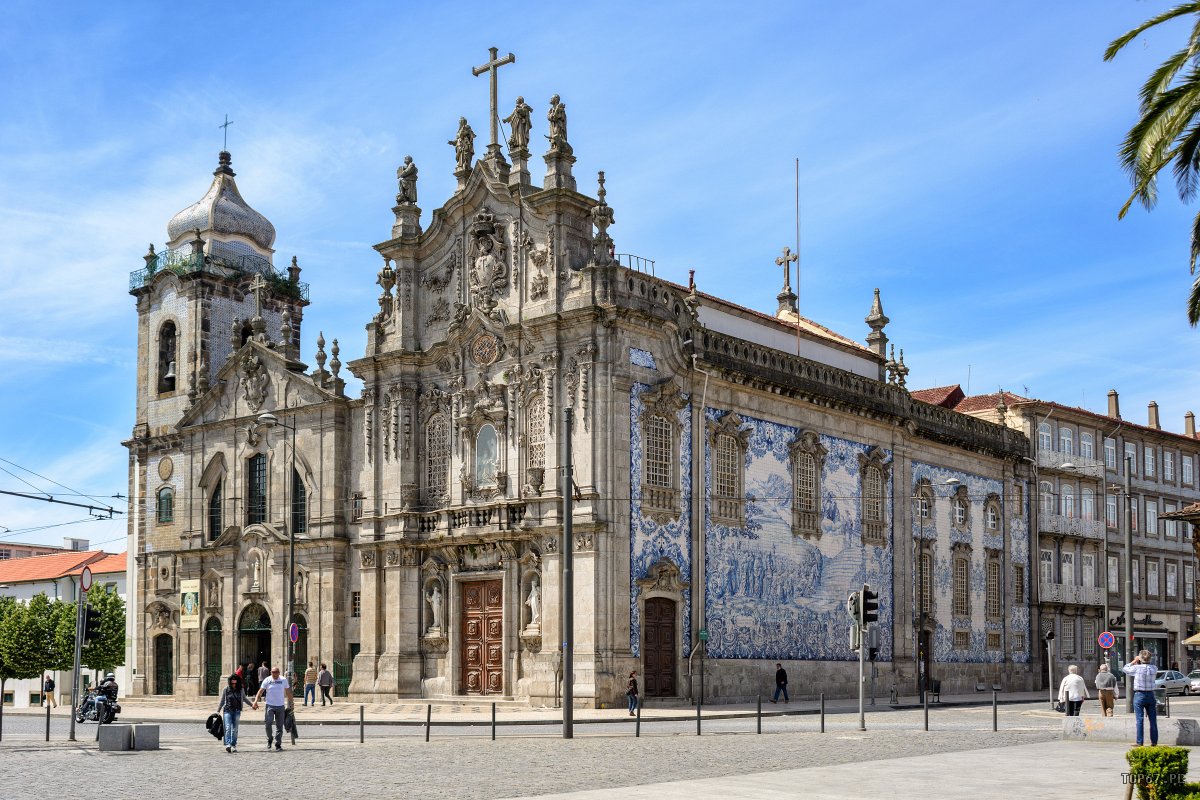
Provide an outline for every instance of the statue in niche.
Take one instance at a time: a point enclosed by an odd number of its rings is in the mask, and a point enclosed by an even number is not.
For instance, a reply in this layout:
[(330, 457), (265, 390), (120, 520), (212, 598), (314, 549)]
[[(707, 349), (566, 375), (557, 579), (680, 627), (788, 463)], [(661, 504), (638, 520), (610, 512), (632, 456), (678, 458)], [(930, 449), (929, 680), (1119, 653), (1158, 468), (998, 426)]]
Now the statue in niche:
[(531, 582), (529, 594), (525, 602), (530, 608), (530, 620), (529, 627), (540, 626), (540, 588), (536, 575)]
[(556, 93), (550, 100), (550, 107), (547, 114), (550, 133), (546, 138), (550, 141), (550, 153), (559, 156), (570, 156), (574, 152), (567, 140), (567, 118), (565, 104), (561, 103), (559, 97)]
[(220, 605), (220, 582), (215, 576), (208, 581), (207, 590), (208, 603), (210, 607), (215, 607)]
[(531, 129), (531, 116), (532, 108), (525, 103), (522, 96), (517, 96), (513, 112), (502, 121), (511, 124), (512, 132), (508, 141), (510, 152), (515, 153), (527, 152), (528, 148)]
[(262, 567), (260, 559), (256, 558), (253, 564), (251, 590), (254, 591), (258, 591), (262, 589), (261, 576)]
[(443, 612), (442, 597), (440, 586), (441, 585), (435, 582), (430, 591), (426, 594), (426, 598), (431, 610), (431, 618), (432, 624), (428, 627), (427, 632), (440, 631), (442, 628)]
[(295, 602), (300, 603), (305, 603), (308, 579), (307, 572), (302, 570), (296, 573), (294, 589), (295, 595)]
[(418, 169), (411, 156), (406, 156), (403, 165), (396, 171), (399, 184), (399, 192), (396, 199), (398, 205), (417, 203), (417, 187)]
[(465, 118), (460, 116), (460, 123), (454, 139), (447, 143), (454, 146), (456, 154), (456, 172), (469, 172), (474, 154), (474, 144), (475, 134)]

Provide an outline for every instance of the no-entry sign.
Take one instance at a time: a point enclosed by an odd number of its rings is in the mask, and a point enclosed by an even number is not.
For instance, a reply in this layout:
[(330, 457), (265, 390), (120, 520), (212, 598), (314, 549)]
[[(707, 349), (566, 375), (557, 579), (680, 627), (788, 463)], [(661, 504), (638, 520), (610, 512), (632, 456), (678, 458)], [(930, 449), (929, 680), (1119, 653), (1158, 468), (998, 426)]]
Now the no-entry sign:
[(1097, 640), (1100, 647), (1105, 650), (1110, 649), (1115, 645), (1115, 637), (1110, 631), (1103, 631), (1098, 635)]
[(299, 635), (299, 631), (298, 624), (293, 622), (289, 628), (289, 637), (290, 641), (294, 644), (298, 642)]

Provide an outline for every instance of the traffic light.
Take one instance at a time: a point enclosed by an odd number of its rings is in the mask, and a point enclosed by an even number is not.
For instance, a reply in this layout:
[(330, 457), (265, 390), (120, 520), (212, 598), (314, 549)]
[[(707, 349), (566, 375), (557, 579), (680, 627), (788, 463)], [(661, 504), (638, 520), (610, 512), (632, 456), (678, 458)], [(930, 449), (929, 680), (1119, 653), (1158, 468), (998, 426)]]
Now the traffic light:
[(878, 621), (878, 612), (879, 606), (878, 597), (878, 593), (871, 591), (869, 585), (864, 585), (861, 595), (861, 621), (864, 626)]
[(85, 608), (85, 615), (83, 640), (86, 645), (95, 640), (100, 638), (101, 630), (101, 621), (102, 615), (100, 611), (89, 606)]

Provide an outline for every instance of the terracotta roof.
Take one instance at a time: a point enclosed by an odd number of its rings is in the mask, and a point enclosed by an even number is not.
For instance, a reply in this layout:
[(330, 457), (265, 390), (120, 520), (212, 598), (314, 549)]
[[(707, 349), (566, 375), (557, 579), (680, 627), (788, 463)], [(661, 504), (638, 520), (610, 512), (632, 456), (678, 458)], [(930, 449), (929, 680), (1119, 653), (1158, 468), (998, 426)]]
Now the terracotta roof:
[[(1124, 428), (1131, 428), (1149, 433), (1196, 443), (1197, 439), (1188, 435), (1133, 422), (1126, 419), (1115, 418), (1110, 416), (1079, 407), (1063, 405), (1055, 402), (1033, 399), (1021, 398), (1018, 402), (1026, 404), (1040, 404), (1048, 408), (1058, 409), (1087, 416), (1102, 421), (1108, 425), (1115, 426), (1120, 425)], [(1009, 402), (1010, 407), (1014, 402)]]
[(51, 580), (80, 572), (83, 565), (104, 560), (108, 554), (102, 551), (71, 551), (69, 552), (0, 561), (0, 584), (46, 580)]
[(1165, 513), (1160, 515), (1160, 519), (1179, 519), (1196, 522), (1200, 522), (1200, 502), (1196, 502), (1182, 508), (1177, 511)]
[[(101, 574), (122, 573), (126, 571), (127, 567), (127, 563), (126, 552), (116, 554), (105, 554), (103, 558), (86, 564), (94, 574)], [(84, 564), (81, 564), (67, 574), (76, 575), (81, 575)]]
[[(963, 413), (968, 413), (996, 409), (1001, 398), (1001, 392), (970, 396), (965, 396), (959, 384), (949, 386), (918, 390), (909, 393), (917, 400), (951, 409)], [(1027, 398), (1008, 392), (1003, 392), (1004, 403), (1010, 407), (1016, 403), (1032, 402)]]
[(927, 389), (915, 390), (910, 393), (913, 398), (929, 404), (953, 408), (963, 397), (963, 393), (958, 383), (954, 385)]

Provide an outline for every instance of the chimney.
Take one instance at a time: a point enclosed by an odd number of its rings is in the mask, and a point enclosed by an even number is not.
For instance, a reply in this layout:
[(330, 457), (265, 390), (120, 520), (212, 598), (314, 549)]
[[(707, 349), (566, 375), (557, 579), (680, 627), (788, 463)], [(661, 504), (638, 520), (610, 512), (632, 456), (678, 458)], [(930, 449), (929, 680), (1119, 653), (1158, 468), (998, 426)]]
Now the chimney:
[(1184, 434), (1189, 437), (1195, 438), (1195, 415), (1189, 410), (1185, 415), (1185, 423)]
[(1150, 401), (1148, 408), (1148, 426), (1155, 429), (1161, 429), (1158, 406), (1156, 401)]
[(1117, 419), (1121, 418), (1119, 407), (1119, 397), (1117, 392), (1114, 388), (1108, 391), (1108, 416)]

